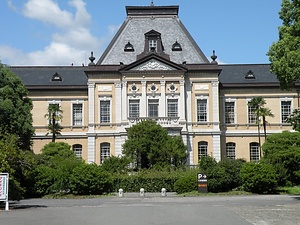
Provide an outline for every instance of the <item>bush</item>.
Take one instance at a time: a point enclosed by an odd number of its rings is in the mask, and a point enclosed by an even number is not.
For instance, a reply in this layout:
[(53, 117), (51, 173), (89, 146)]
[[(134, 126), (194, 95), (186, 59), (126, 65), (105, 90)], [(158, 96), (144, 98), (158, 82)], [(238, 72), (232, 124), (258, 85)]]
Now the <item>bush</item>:
[(215, 192), (213, 193), (229, 191), (230, 189), (229, 185), (230, 183), (230, 177), (228, 173), (226, 173), (226, 171), (224, 167), (223, 167), (219, 164), (218, 164), (215, 166), (210, 168), (207, 172), (208, 190), (210, 192)]
[(269, 164), (263, 163), (256, 164), (254, 163), (245, 163), (242, 168), (241, 171), (241, 176), (243, 183), (243, 187), (245, 191), (249, 191), (249, 192), (262, 194), (263, 193), (274, 193), (277, 188), (277, 177), (276, 172), (273, 166)]
[(180, 194), (188, 192), (195, 191), (198, 189), (197, 184), (197, 175), (198, 171), (194, 170), (193, 171), (187, 172), (186, 172), (184, 176), (180, 177), (175, 183), (174, 186), (174, 190), (178, 193), (176, 194)]
[(202, 156), (199, 161), (198, 166), (200, 170), (204, 173), (206, 173), (208, 169), (215, 167), (217, 164), (216, 160), (213, 158), (209, 156)]
[(112, 156), (108, 158), (104, 160), (105, 161), (101, 164), (101, 168), (106, 171), (112, 173), (126, 173), (128, 170), (128, 166), (130, 163), (130, 159), (126, 157), (120, 157)]
[(100, 167), (95, 164), (82, 164), (78, 166), (77, 166), (73, 171), (70, 178), (70, 185), (71, 193), (78, 195), (96, 195), (110, 192), (112, 187), (112, 179), (109, 173), (105, 171), (103, 171)]

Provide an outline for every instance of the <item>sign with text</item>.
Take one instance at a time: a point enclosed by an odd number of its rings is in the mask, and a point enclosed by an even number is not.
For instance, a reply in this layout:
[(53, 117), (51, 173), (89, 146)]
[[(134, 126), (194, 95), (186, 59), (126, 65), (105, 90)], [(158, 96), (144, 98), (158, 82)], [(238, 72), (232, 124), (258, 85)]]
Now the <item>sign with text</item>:
[(207, 179), (207, 178), (206, 174), (200, 173), (197, 174), (197, 178), (198, 192), (201, 193), (206, 193), (208, 192)]
[(7, 200), (8, 192), (8, 174), (4, 173), (0, 173), (0, 201), (3, 200), (1, 201), (5, 201)]

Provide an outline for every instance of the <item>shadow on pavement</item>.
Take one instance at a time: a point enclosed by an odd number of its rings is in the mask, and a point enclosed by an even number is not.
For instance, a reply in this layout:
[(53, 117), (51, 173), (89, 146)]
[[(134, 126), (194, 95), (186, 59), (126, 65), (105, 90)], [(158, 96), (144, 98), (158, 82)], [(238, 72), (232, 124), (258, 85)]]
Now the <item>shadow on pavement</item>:
[[(22, 209), (37, 208), (47, 208), (47, 206), (45, 205), (32, 205), (20, 204), (20, 202), (10, 202), (9, 205), (9, 209), (12, 210)], [(5, 204), (0, 204), (0, 211), (4, 210), (5, 208)]]

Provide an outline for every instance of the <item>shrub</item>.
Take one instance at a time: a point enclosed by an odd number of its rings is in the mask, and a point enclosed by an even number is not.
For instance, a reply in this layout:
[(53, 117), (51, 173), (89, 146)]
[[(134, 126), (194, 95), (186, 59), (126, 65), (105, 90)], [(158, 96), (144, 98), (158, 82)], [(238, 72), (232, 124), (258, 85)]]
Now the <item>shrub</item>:
[(257, 163), (259, 164), (251, 163), (245, 163), (242, 168), (241, 171), (241, 176), (243, 183), (243, 187), (245, 191), (248, 191), (254, 193), (271, 193), (275, 191), (277, 187), (277, 177), (276, 172), (273, 166), (269, 164), (263, 163)]
[(130, 159), (126, 157), (120, 157), (112, 156), (108, 158), (104, 160), (105, 161), (101, 164), (101, 168), (106, 171), (112, 173), (126, 173), (128, 170), (128, 166), (130, 162)]
[(230, 176), (226, 172), (225, 168), (220, 165), (220, 164), (215, 165), (217, 166), (212, 167), (207, 170), (207, 171), (208, 191), (211, 192), (217, 193), (218, 192), (224, 192), (230, 190), (229, 186), (230, 182)]
[(208, 156), (202, 156), (199, 161), (198, 166), (201, 171), (205, 173), (207, 172), (207, 170), (211, 168), (216, 166), (217, 164), (216, 160), (212, 157)]
[(186, 172), (184, 176), (180, 177), (175, 183), (174, 185), (174, 189), (177, 193), (178, 194), (186, 193), (187, 192), (196, 191), (198, 187), (197, 186), (197, 175), (198, 171), (194, 170), (193, 171), (187, 172)]
[(82, 164), (73, 169), (70, 179), (70, 189), (73, 194), (82, 195), (95, 195), (99, 194), (108, 193), (111, 191), (112, 185), (112, 179), (109, 173), (105, 171), (103, 171), (100, 167), (95, 164)]

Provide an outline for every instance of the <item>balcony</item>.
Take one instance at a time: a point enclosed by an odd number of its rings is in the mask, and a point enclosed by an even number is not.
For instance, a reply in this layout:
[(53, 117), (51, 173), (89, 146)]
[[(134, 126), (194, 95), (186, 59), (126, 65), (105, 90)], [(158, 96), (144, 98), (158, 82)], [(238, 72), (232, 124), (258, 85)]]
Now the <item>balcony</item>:
[(157, 122), (157, 124), (161, 125), (163, 127), (176, 127), (180, 125), (179, 122), (179, 117), (128, 117), (129, 125), (130, 126), (134, 125), (142, 121), (148, 120), (152, 120)]

